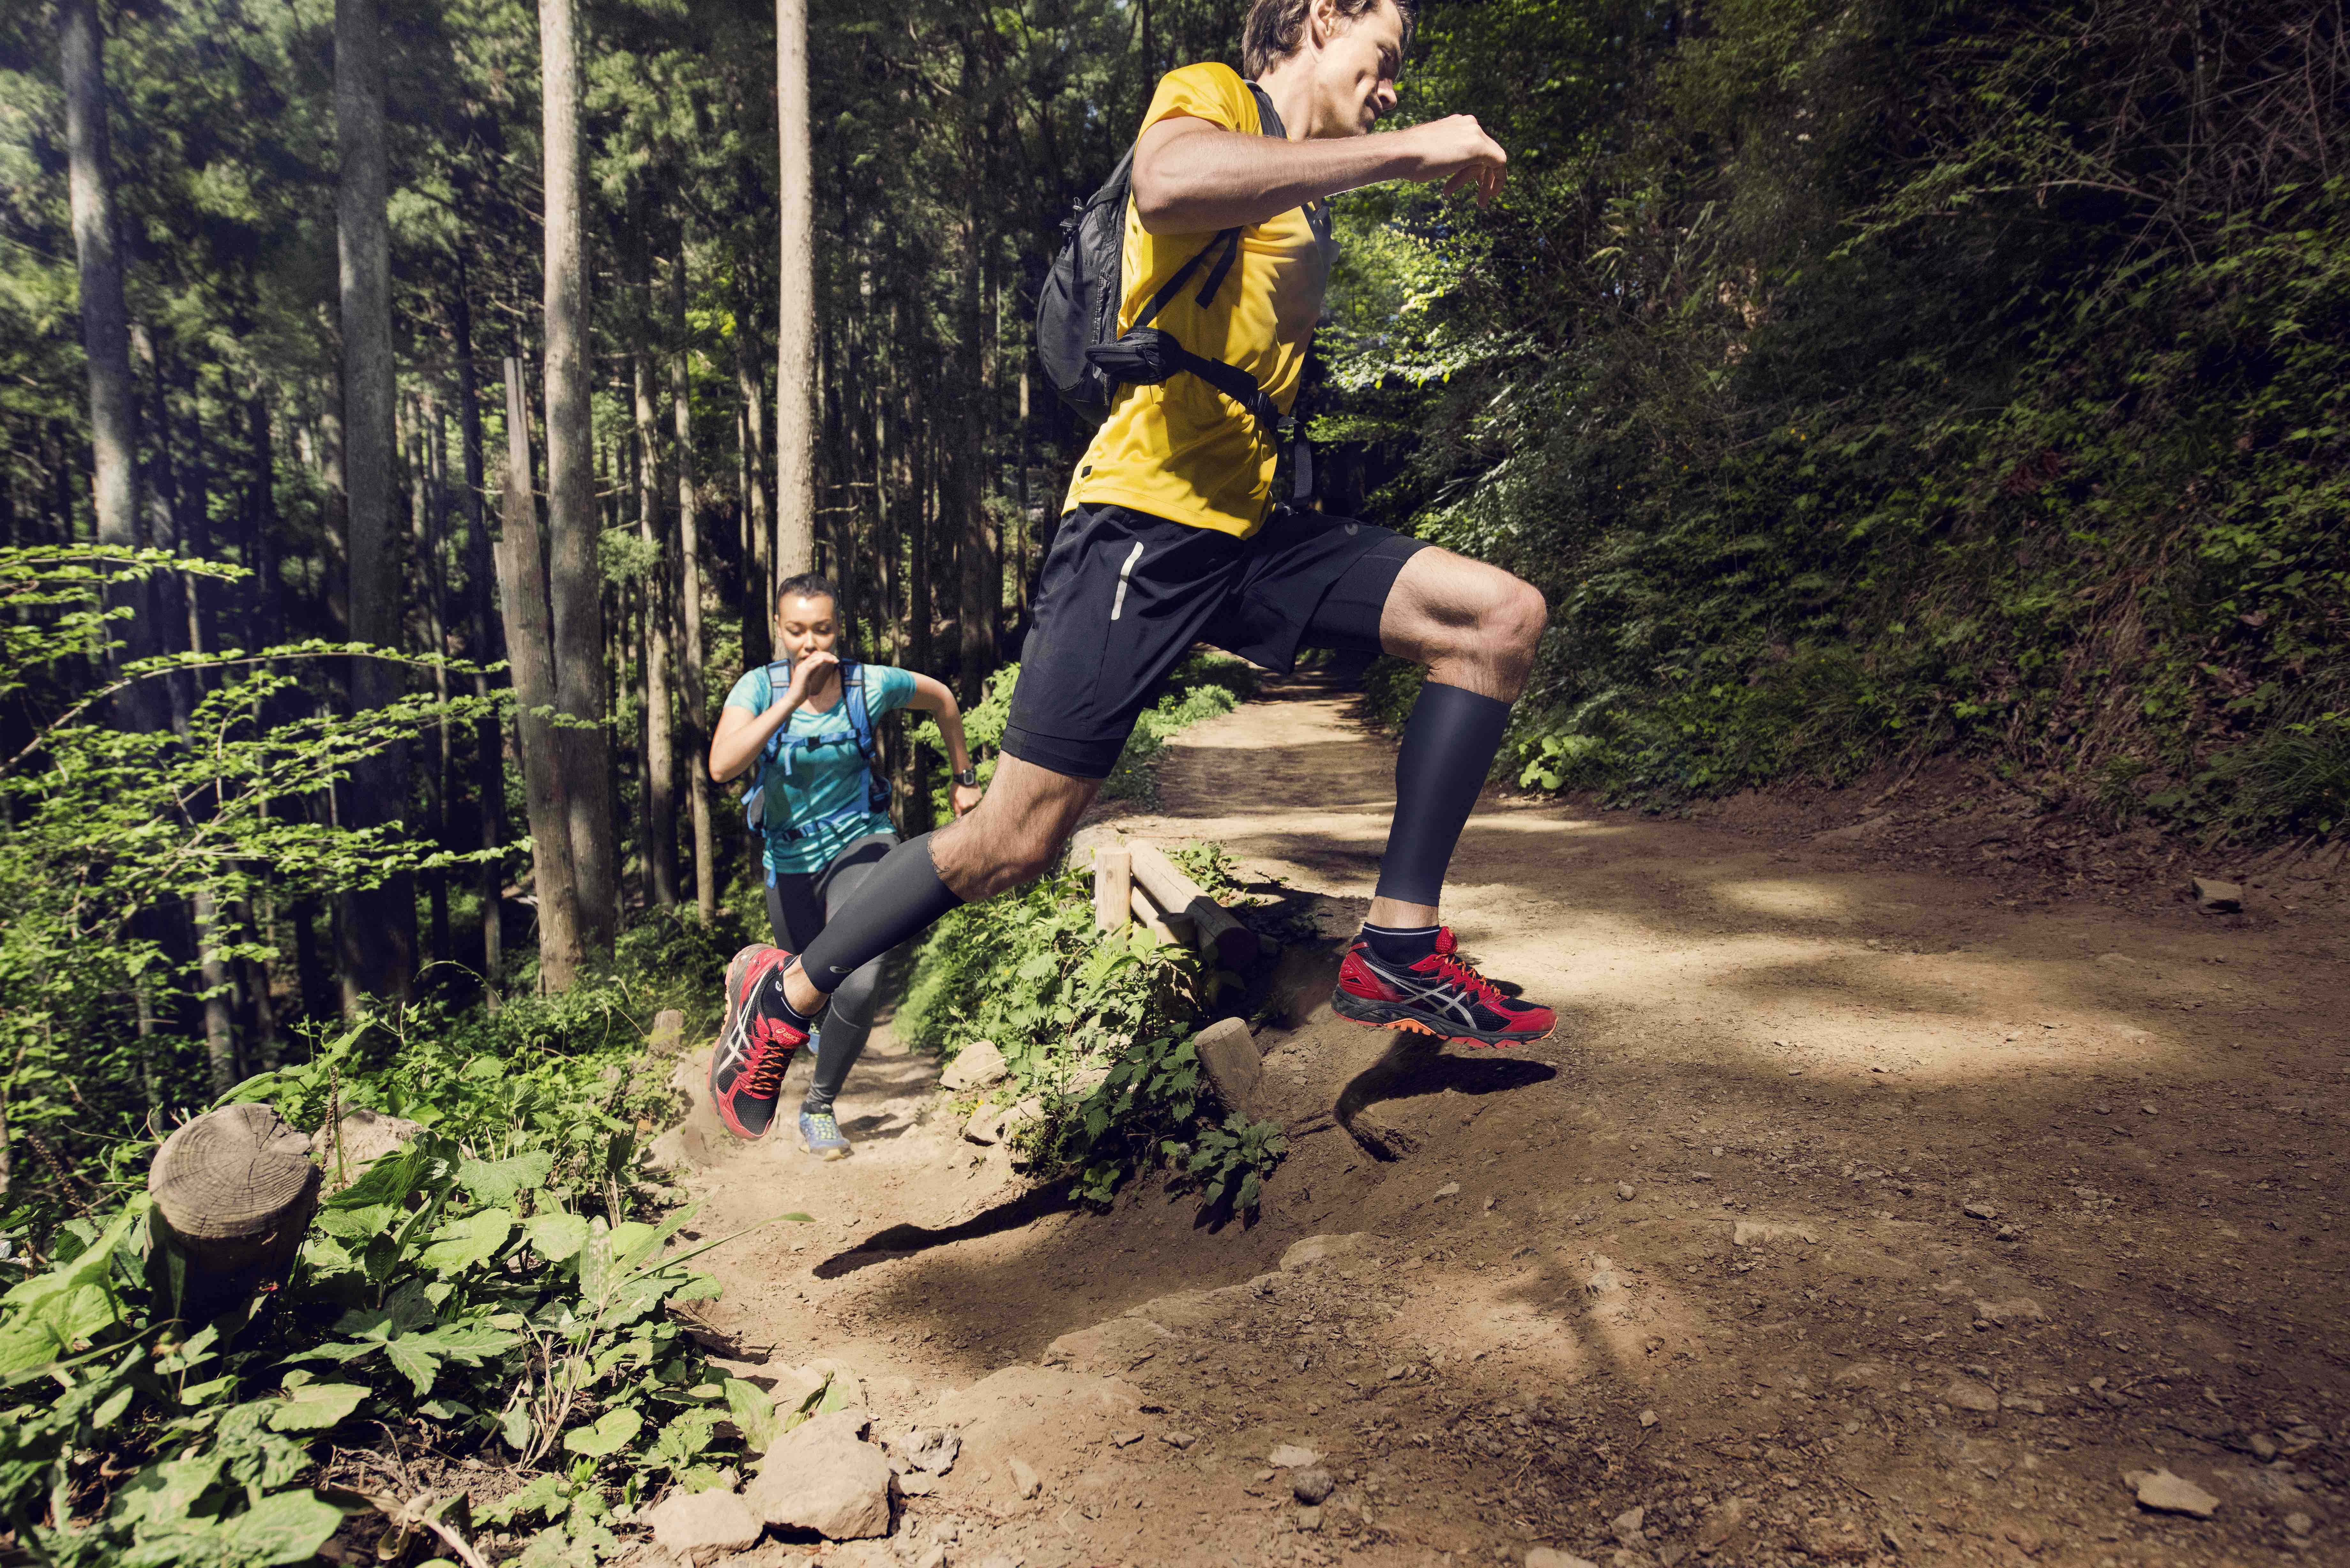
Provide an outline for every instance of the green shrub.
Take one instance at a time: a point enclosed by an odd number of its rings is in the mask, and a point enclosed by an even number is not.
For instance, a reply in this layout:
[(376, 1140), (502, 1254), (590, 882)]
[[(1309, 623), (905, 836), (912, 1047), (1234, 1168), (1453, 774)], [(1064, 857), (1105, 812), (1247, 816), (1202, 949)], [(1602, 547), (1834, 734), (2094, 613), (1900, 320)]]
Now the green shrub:
[[(991, 1039), (1004, 1057), (1013, 1081), (996, 1098), (1040, 1101), (1045, 1113), (1024, 1136), (1031, 1163), (1070, 1181), (1076, 1197), (1102, 1202), (1143, 1170), (1166, 1166), (1200, 1189), (1211, 1207), (1249, 1210), (1286, 1147), (1277, 1126), (1210, 1112), (1191, 1040), (1217, 992), (1239, 978), (1209, 971), (1199, 953), (1178, 946), (1159, 947), (1138, 926), (1103, 936), (1096, 929), (1088, 877), (1075, 871), (951, 913), (922, 944), (897, 1023), (901, 1039), (948, 1055), (972, 1040)], [(1232, 891), (1221, 850), (1201, 847), (1177, 852), (1181, 864), (1215, 897)]]

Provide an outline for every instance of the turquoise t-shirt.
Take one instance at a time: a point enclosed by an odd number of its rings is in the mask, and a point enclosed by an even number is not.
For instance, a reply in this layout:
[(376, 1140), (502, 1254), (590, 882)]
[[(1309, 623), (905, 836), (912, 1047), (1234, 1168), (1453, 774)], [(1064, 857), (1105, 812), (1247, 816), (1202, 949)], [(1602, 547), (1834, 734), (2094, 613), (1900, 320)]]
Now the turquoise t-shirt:
[[(886, 812), (853, 812), (866, 798), (867, 766), (856, 744), (844, 691), (831, 708), (818, 712), (805, 704), (793, 712), (783, 732), (790, 736), (829, 742), (812, 751), (795, 748), (787, 778), (780, 758), (762, 763), (761, 784), (772, 793), (768, 799), (789, 805), (791, 825), (802, 828), (806, 836), (788, 841), (768, 831), (763, 862), (771, 874), (821, 870), (854, 839), (895, 829)], [(913, 674), (899, 668), (860, 664), (868, 713), (873, 720), (908, 705), (916, 690)], [(764, 665), (743, 674), (729, 692), (724, 706), (761, 714), (776, 700)]]

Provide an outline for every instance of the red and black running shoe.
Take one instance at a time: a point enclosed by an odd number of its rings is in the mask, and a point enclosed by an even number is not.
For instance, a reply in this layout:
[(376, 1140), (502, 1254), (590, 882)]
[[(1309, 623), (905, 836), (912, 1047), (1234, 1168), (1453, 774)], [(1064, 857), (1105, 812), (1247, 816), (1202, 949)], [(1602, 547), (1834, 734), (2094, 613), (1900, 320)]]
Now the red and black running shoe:
[(1487, 1045), (1513, 1045), (1544, 1037), (1555, 1024), (1553, 1010), (1514, 1002), (1458, 956), (1453, 933), (1449, 927), (1440, 929), (1434, 951), (1408, 967), (1383, 963), (1362, 940), (1355, 943), (1344, 959), (1331, 1004), (1337, 1014), (1356, 1022)]
[(713, 1051), (709, 1084), (712, 1099), (728, 1131), (748, 1141), (764, 1136), (774, 1119), (784, 1075), (795, 1051), (806, 1041), (806, 1033), (782, 1012), (783, 978), (793, 955), (766, 943), (743, 947), (730, 962), (726, 973), (726, 1022)]

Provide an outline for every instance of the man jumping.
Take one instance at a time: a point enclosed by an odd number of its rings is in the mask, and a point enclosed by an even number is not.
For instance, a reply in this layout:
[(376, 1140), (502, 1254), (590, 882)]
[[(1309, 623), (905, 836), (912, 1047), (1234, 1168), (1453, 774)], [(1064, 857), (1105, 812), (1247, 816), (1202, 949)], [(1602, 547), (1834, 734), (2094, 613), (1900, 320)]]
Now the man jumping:
[[(1397, 758), (1397, 805), (1367, 922), (1344, 959), (1333, 1008), (1355, 1021), (1492, 1045), (1540, 1038), (1554, 1026), (1552, 1010), (1514, 1002), (1459, 958), (1437, 908), (1445, 871), (1527, 676), (1547, 611), (1538, 591), (1505, 572), (1375, 525), (1273, 504), (1277, 432), (1198, 375), (1177, 373), (1160, 384), (1124, 386), (1079, 463), (1047, 558), (993, 787), (969, 816), (892, 849), (795, 961), (772, 949), (729, 1012), (754, 1010), (759, 1027), (726, 1029), (712, 1080), (720, 1101), (755, 1114), (836, 986), (961, 904), (988, 898), (1045, 874), (1116, 760), (1152, 689), (1197, 640), (1285, 672), (1301, 647), (1383, 651), (1427, 670)], [(1490, 202), (1503, 181), (1507, 156), (1469, 115), (1370, 135), (1396, 102), (1395, 80), (1414, 30), (1409, 0), (1254, 0), (1243, 28), (1243, 62), (1254, 83), (1218, 63), (1183, 67), (1159, 81), (1136, 146), (1124, 235), (1122, 330), (1224, 229), (1242, 230), (1236, 262), (1216, 287), (1170, 289), (1153, 323), (1192, 354), (1220, 359), (1251, 375), (1284, 414), (1295, 400), (1332, 259), (1326, 197), (1388, 180), (1440, 182)]]

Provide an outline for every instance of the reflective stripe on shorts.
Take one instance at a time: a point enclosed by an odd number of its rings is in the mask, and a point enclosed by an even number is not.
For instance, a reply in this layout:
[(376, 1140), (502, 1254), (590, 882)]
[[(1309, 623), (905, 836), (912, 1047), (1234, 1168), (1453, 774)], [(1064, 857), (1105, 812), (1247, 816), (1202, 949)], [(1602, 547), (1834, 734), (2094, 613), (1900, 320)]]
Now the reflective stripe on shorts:
[(1120, 618), (1131, 573), (1145, 552), (1145, 542), (1137, 540), (1119, 571), (1117, 589), (1109, 619), (1115, 621)]

